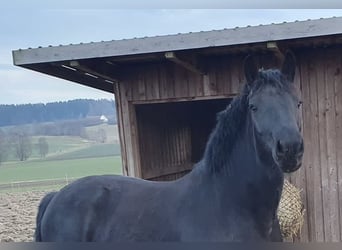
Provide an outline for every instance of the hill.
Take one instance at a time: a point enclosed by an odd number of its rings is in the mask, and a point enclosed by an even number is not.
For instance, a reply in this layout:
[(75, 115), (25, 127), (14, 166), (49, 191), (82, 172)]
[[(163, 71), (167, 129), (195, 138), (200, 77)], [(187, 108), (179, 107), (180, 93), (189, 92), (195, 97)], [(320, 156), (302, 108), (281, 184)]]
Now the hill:
[(21, 125), (26, 124), (38, 123), (55, 122), (68, 120), (83, 119), (87, 117), (101, 116), (102, 115), (113, 117), (115, 124), (116, 120), (115, 104), (113, 100), (109, 100), (103, 99), (99, 100), (85, 99), (76, 99), (78, 100), (73, 100), (61, 102), (55, 102), (44, 104), (41, 103), (37, 104), (6, 105), (0, 105), (0, 127), (5, 126)]

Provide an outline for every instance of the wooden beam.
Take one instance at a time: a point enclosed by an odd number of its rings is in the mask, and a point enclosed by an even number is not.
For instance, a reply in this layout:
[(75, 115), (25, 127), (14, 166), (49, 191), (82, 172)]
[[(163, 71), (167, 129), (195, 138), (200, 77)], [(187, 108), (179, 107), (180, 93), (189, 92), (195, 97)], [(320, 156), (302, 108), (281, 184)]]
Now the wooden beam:
[(277, 58), (278, 61), (281, 62), (284, 60), (284, 55), (280, 49), (279, 50), (278, 43), (274, 41), (270, 41), (266, 43), (266, 45), (267, 49), (271, 50), (276, 58)]
[(172, 61), (177, 64), (197, 74), (204, 75), (206, 74), (203, 72), (194, 65), (186, 61), (182, 60), (178, 57), (176, 55), (174, 52), (166, 52), (165, 54), (165, 58), (171, 61)]
[(125, 95), (127, 86), (124, 82), (120, 82), (118, 85), (119, 100), (117, 100), (121, 110), (120, 125), (122, 129), (122, 133), (124, 138), (124, 144), (125, 150), (126, 151), (122, 152), (124, 159), (124, 165), (125, 163), (124, 170), (126, 175), (134, 177), (141, 178), (141, 174), (140, 159), (138, 150), (138, 137), (136, 121), (136, 116), (135, 118), (136, 113), (134, 109), (134, 105), (128, 101), (126, 95)]
[(169, 98), (154, 100), (140, 100), (132, 101), (132, 104), (136, 105), (143, 104), (151, 104), (166, 103), (179, 102), (198, 101), (208, 100), (219, 99), (230, 99), (235, 97), (238, 93), (232, 92), (231, 94), (219, 95), (208, 96), (188, 97), (181, 97)]
[(24, 67), (26, 68), (63, 79), (78, 83), (82, 85), (94, 88), (105, 91), (111, 93), (113, 93), (113, 84), (110, 83), (98, 78), (94, 78), (87, 76), (83, 73), (77, 70), (75, 71), (63, 67), (59, 64), (53, 63), (49, 64), (37, 65), (28, 65)]
[(70, 61), (69, 64), (70, 67), (75, 68), (81, 71), (82, 71), (90, 76), (93, 76), (104, 79), (105, 80), (110, 83), (115, 84), (113, 83), (119, 82), (118, 80), (104, 74), (99, 73), (96, 71), (92, 69), (87, 66), (83, 65), (80, 64), (79, 61), (73, 60), (75, 61)]
[(113, 87), (114, 87), (115, 99), (115, 103), (117, 115), (117, 120), (119, 136), (120, 139), (121, 157), (123, 174), (128, 177), (130, 174), (128, 167), (127, 161), (126, 144), (125, 130), (122, 111), (122, 107), (121, 100), (122, 102), (121, 94), (119, 86), (119, 83), (115, 83)]

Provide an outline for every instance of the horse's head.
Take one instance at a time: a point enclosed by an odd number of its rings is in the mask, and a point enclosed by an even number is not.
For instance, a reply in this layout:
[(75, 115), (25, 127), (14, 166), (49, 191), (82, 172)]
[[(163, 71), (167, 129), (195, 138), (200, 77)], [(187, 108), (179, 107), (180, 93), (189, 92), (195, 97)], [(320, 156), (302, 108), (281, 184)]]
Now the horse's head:
[(297, 94), (294, 83), (295, 67), (295, 59), (292, 53), (288, 52), (286, 56), (281, 70), (271, 69), (273, 70), (258, 70), (252, 56), (246, 57), (244, 68), (249, 92), (248, 99), (250, 121), (252, 122), (257, 147), (261, 158), (269, 158), (270, 155), (276, 164), (285, 172), (291, 172), (295, 171), (301, 166), (304, 149), (303, 139), (300, 132), (300, 127), (299, 110), (301, 103)]

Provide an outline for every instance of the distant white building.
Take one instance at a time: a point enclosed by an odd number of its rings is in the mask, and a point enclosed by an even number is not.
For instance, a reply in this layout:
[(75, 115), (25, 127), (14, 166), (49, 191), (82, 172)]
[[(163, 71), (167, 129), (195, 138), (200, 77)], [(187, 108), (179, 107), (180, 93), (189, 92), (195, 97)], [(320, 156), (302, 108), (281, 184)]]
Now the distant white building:
[(105, 123), (109, 122), (108, 121), (108, 118), (106, 116), (102, 115), (101, 114), (100, 120)]

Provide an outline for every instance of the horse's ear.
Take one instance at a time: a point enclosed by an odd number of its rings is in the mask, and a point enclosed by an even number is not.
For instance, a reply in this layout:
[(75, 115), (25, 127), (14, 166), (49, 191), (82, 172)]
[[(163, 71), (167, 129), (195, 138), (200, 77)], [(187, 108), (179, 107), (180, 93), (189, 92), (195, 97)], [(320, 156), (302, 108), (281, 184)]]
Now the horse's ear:
[(254, 82), (257, 77), (258, 73), (258, 70), (254, 57), (250, 55), (248, 55), (244, 60), (244, 73), (248, 84), (250, 84)]
[(294, 80), (296, 65), (296, 60), (294, 55), (292, 51), (287, 51), (285, 57), (282, 67), (281, 71), (282, 73), (286, 78), (289, 82), (293, 82)]

